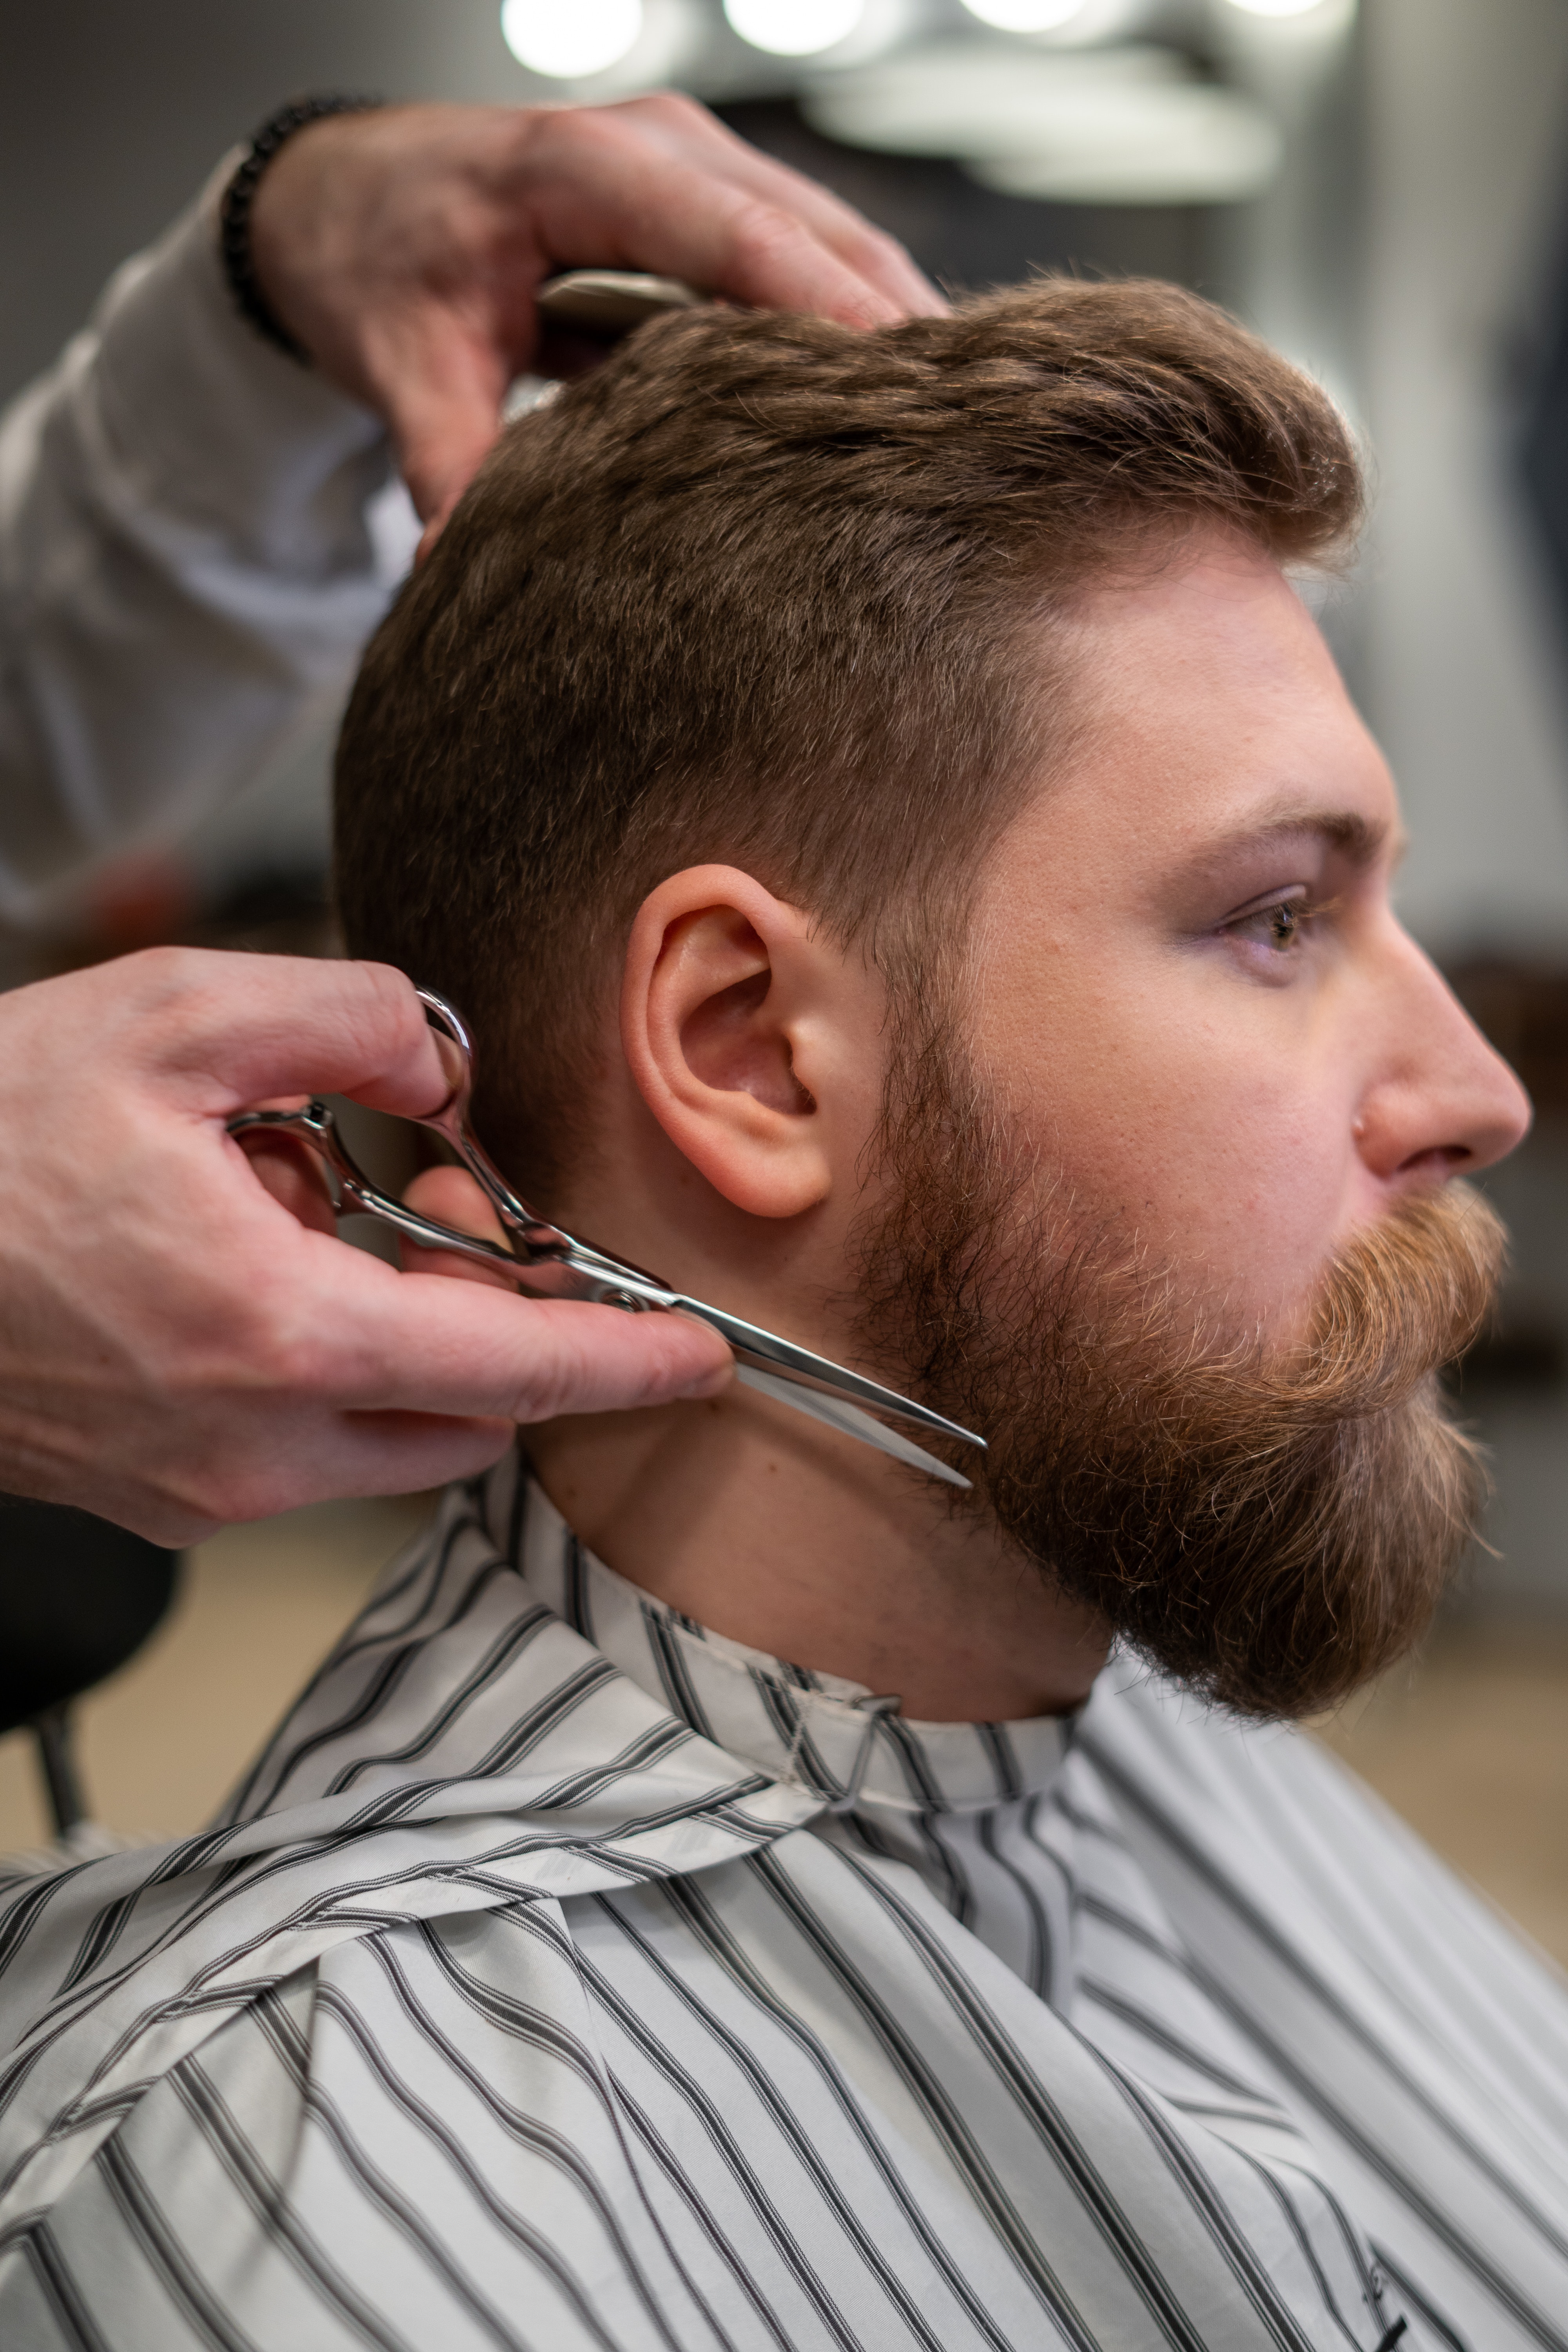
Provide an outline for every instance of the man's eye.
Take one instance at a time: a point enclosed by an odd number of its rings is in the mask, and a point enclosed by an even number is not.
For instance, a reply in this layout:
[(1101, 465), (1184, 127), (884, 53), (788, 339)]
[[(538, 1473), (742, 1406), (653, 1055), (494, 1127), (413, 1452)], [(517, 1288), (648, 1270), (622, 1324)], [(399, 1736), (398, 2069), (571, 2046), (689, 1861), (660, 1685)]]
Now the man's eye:
[(1313, 918), (1321, 909), (1300, 898), (1282, 898), (1253, 909), (1225, 927), (1234, 936), (1259, 944), (1276, 952), (1286, 953), (1300, 946)]

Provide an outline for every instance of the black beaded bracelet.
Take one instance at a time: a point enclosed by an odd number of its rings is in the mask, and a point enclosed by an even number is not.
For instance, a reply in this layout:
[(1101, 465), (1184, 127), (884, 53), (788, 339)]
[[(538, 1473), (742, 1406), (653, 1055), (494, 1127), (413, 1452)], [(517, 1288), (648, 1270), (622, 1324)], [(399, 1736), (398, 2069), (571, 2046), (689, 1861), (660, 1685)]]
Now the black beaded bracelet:
[(250, 218), (256, 190), (268, 166), (289, 140), (310, 124), (331, 116), (374, 110), (383, 101), (368, 97), (340, 95), (300, 99), (279, 109), (257, 131), (224, 194), (221, 209), (220, 249), (226, 280), (238, 310), (260, 335), (304, 366), (310, 364), (309, 354), (277, 318), (261, 291), (251, 250)]

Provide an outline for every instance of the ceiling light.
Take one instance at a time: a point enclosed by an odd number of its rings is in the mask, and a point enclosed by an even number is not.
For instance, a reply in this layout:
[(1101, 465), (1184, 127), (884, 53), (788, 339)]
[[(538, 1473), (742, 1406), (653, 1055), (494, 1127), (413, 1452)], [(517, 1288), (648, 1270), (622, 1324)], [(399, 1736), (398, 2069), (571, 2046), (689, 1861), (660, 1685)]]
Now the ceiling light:
[(942, 44), (842, 75), (803, 95), (802, 109), (814, 128), (848, 143), (892, 152), (942, 155), (962, 161), (981, 183), (1006, 193), (1056, 201), (1104, 204), (1203, 204), (1237, 202), (1256, 194), (1272, 180), (1282, 160), (1283, 137), (1270, 116), (1253, 99), (1198, 79), (1179, 53), (1153, 47), (1022, 54), (971, 45)]
[(1086, 108), (1073, 121), (1054, 125), (1031, 152), (972, 159), (966, 165), (973, 178), (1002, 193), (1048, 201), (1107, 205), (1216, 205), (1247, 200), (1260, 194), (1276, 177), (1283, 158), (1283, 137), (1278, 126), (1258, 105), (1229, 90), (1202, 85), (1120, 95), (1113, 108)]
[(531, 71), (552, 79), (574, 79), (590, 78), (619, 63), (636, 45), (643, 29), (643, 0), (502, 0), (500, 20), (503, 37), (513, 56)]
[(1031, 147), (1042, 123), (1067, 115), (1108, 89), (1186, 81), (1192, 75), (1186, 60), (1173, 50), (1142, 45), (1101, 51), (1015, 52), (970, 42), (937, 43), (863, 68), (840, 73), (803, 93), (799, 103), (812, 127), (846, 142), (887, 152), (952, 156), (1016, 152)]
[(997, 29), (1024, 34), (1058, 29), (1081, 12), (1085, 0), (962, 0), (968, 13), (985, 24)]
[(733, 30), (752, 47), (780, 56), (812, 56), (837, 46), (857, 28), (864, 13), (865, 0), (723, 0), (724, 14)]

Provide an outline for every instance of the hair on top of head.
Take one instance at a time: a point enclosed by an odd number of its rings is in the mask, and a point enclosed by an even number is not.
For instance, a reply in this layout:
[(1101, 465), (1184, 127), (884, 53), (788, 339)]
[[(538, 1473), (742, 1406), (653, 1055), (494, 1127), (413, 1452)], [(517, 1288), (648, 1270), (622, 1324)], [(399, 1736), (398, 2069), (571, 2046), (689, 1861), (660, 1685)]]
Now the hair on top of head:
[(842, 939), (864, 936), (895, 991), (919, 989), (922, 945), (1071, 730), (1069, 683), (1052, 671), (1048, 619), (1089, 583), (1206, 519), (1245, 536), (1282, 563), (1327, 559), (1346, 545), (1359, 518), (1362, 483), (1345, 425), (1319, 387), (1215, 308), (1170, 285), (1041, 279), (869, 333), (812, 318), (701, 309), (650, 322), (600, 367), (508, 430), (371, 645), (347, 711), (337, 762), (337, 889), (351, 952), (390, 961), (454, 997), (481, 1041), (479, 1119), (503, 1166), (545, 1202), (588, 1137), (585, 1109), (622, 943), (639, 901), (666, 873), (710, 860), (740, 865)]

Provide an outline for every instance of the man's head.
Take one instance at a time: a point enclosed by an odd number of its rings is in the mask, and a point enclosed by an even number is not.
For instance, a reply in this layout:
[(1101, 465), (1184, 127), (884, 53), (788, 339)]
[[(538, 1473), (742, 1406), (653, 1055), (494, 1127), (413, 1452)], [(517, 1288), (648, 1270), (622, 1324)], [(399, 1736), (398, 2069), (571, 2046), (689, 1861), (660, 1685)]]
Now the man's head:
[(353, 950), (398, 962), (466, 1006), (485, 1045), (481, 1123), (521, 1186), (631, 1256), (834, 1350), (851, 1345), (998, 1438), (981, 1492), (1009, 1537), (1176, 1668), (1241, 1706), (1292, 1709), (1335, 1695), (1410, 1637), (1469, 1516), (1474, 1471), (1431, 1396), (1431, 1368), (1464, 1342), (1487, 1297), (1496, 1243), (1480, 1213), (1433, 1206), (1447, 1176), (1506, 1150), (1522, 1129), (1523, 1098), (1393, 919), (1385, 895), (1396, 841), (1392, 785), (1281, 566), (1342, 550), (1358, 512), (1358, 476), (1340, 420), (1313, 386), (1213, 310), (1172, 289), (1043, 283), (867, 337), (816, 322), (700, 313), (659, 324), (507, 438), (371, 650), (340, 755), (340, 887)]

